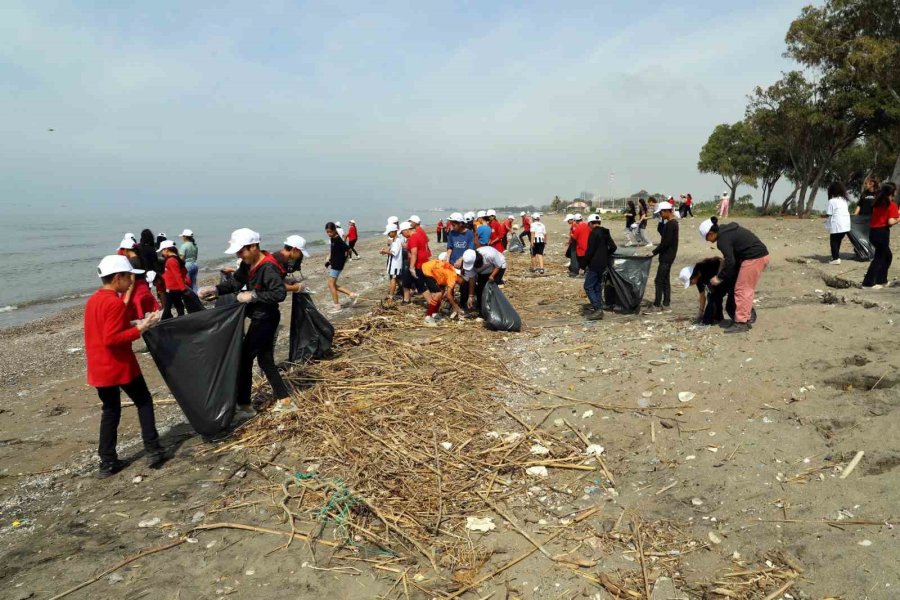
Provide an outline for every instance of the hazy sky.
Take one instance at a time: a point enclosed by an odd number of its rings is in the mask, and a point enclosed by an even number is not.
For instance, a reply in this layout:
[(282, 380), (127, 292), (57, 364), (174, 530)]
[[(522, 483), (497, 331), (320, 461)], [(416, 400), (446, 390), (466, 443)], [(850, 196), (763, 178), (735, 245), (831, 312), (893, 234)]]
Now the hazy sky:
[(771, 83), (791, 64), (782, 57), (784, 32), (806, 2), (791, 0), (662, 2), (407, 2), (167, 2), (3, 0), (0, 11), (0, 203), (203, 202), (341, 203), (345, 205), (476, 206), (548, 201), (555, 194), (570, 198), (584, 189), (608, 194), (608, 173), (615, 172), (614, 193), (622, 194), (644, 189), (706, 197), (724, 189), (719, 178), (696, 173), (697, 153), (716, 123), (739, 120), (754, 85)]

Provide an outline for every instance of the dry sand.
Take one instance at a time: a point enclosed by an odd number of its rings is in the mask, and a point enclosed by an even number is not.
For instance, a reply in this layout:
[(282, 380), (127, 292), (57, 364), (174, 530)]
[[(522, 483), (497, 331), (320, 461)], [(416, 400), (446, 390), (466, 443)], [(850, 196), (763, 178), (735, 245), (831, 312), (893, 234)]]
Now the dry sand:
[[(569, 552), (598, 562), (595, 567), (574, 569), (535, 554), (466, 595), (471, 598), (613, 598), (604, 582), (653, 581), (667, 574), (694, 597), (724, 598), (713, 590), (730, 590), (740, 598), (805, 598), (884, 599), (900, 597), (900, 550), (896, 530), (900, 456), (895, 435), (900, 395), (891, 353), (896, 347), (900, 287), (871, 291), (826, 288), (822, 272), (860, 282), (866, 265), (850, 260), (848, 243), (843, 266), (826, 265), (828, 238), (819, 221), (738, 219), (766, 241), (773, 259), (757, 290), (759, 320), (749, 335), (725, 336), (719, 328), (695, 328), (696, 290), (674, 286), (672, 313), (610, 316), (600, 323), (581, 320), (582, 280), (564, 276), (561, 224), (551, 215), (546, 277), (529, 275), (525, 255), (513, 255), (507, 293), (527, 324), (522, 334), (494, 334), (511, 371), (528, 383), (574, 400), (544, 394), (538, 402), (495, 385), (489, 374), (462, 371), (460, 377), (484, 377), (485, 393), (499, 392), (511, 408), (561, 435), (575, 435), (554, 424), (564, 418), (605, 448), (605, 460), (616, 481), (615, 492), (596, 484), (598, 476), (555, 469), (526, 496), (505, 498), (507, 509), (540, 540), (557, 530), (575, 510), (602, 506), (589, 523), (594, 535), (561, 536), (549, 545), (551, 554)], [(0, 332), (0, 398), (0, 598), (49, 598), (147, 548), (178, 540), (213, 502), (253, 479), (239, 476), (247, 457), (240, 451), (211, 454), (183, 421), (148, 354), (139, 358), (159, 405), (156, 413), (175, 456), (161, 471), (149, 471), (139, 461), (112, 479), (96, 481), (94, 451), (99, 414), (97, 395), (84, 384), (80, 308), (32, 324)], [(140, 559), (68, 597), (75, 598), (299, 598), (403, 598), (396, 574), (355, 565), (352, 573), (313, 569), (313, 557), (305, 543), (277, 552), (280, 538), (231, 530), (196, 533), (196, 541)], [(363, 314), (383, 296), (382, 259), (375, 254), (376, 240), (362, 243), (364, 259), (350, 264), (342, 284), (366, 291), (358, 306), (340, 316)], [(479, 574), (486, 574), (529, 548), (528, 542), (494, 514), (498, 529), (472, 539), (494, 553)], [(695, 234), (699, 219), (686, 219), (676, 269), (715, 252)], [(271, 501), (228, 512), (227, 519), (285, 529)], [(119, 448), (123, 456), (138, 455), (135, 411), (125, 408)], [(645, 561), (635, 560), (631, 521), (642, 523)], [(457, 344), (465, 344), (472, 322), (442, 326)], [(303, 269), (326, 305), (321, 266)], [(611, 412), (590, 406), (590, 402), (656, 410)], [(848, 478), (839, 475), (859, 450), (866, 453)], [(432, 578), (427, 565), (406, 564), (411, 570)], [(621, 240), (622, 221), (610, 221), (612, 232)], [(284, 324), (277, 359), (286, 356)], [(695, 394), (687, 403), (678, 401), (679, 391)], [(159, 524), (139, 528), (139, 522), (155, 518)], [(823, 292), (835, 293), (830, 304), (823, 303)], [(644, 584), (628, 588), (643, 594)], [(426, 597), (412, 588), (409, 597)]]

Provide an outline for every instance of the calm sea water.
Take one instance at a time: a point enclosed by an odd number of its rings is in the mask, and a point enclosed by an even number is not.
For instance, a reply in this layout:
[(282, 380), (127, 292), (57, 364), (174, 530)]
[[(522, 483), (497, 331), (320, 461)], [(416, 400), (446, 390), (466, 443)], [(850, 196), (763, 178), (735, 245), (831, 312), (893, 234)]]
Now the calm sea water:
[[(193, 229), (198, 244), (201, 272), (213, 272), (234, 258), (223, 254), (232, 230), (246, 226), (260, 232), (264, 249), (278, 250), (287, 235), (296, 234), (304, 236), (313, 254), (326, 251), (324, 225), (328, 220), (340, 221), (346, 230), (348, 219), (355, 218), (361, 238), (381, 235), (387, 216), (394, 215), (404, 218), (410, 215), (410, 208), (345, 210), (325, 206), (309, 207), (300, 206), (200, 207), (173, 205), (163, 209), (152, 208), (148, 210), (58, 205), (40, 208), (6, 203), (0, 211), (0, 327), (23, 323), (85, 301), (84, 297), (99, 286), (95, 267), (104, 255), (115, 253), (120, 241), (127, 231), (139, 236), (142, 229), (149, 228), (155, 235), (162, 231), (174, 240), (184, 228)], [(423, 210), (418, 213), (426, 224), (434, 224), (444, 214)]]

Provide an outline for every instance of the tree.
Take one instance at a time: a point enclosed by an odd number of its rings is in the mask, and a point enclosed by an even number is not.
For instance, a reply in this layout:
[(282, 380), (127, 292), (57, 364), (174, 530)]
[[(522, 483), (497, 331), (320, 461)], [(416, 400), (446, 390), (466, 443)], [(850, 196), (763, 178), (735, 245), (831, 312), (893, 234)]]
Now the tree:
[(861, 139), (836, 155), (828, 169), (826, 175), (829, 181), (838, 181), (844, 184), (849, 194), (859, 197), (866, 177), (873, 176), (879, 179), (884, 179), (885, 175), (890, 172), (893, 166), (893, 154), (879, 137), (873, 136)]
[[(855, 114), (866, 119), (866, 135), (877, 135), (896, 126), (900, 118), (900, 0), (826, 0), (823, 6), (807, 6), (792, 23), (786, 35), (787, 55), (816, 70), (829, 87), (841, 89)], [(900, 184), (900, 135), (884, 136), (894, 156), (892, 180)]]
[(778, 142), (774, 132), (766, 131), (764, 119), (757, 119), (755, 114), (749, 111), (745, 119), (753, 134), (756, 153), (753, 174), (758, 179), (762, 194), (761, 205), (763, 212), (768, 212), (771, 200), (771, 195), (777, 182), (783, 177), (786, 171), (791, 165), (790, 159), (782, 146)]
[(738, 186), (742, 184), (756, 187), (756, 180), (754, 176), (754, 169), (757, 153), (755, 146), (753, 133), (745, 122), (741, 121), (732, 125), (720, 124), (713, 131), (701, 150), (697, 167), (701, 173), (713, 173), (718, 174), (729, 189), (731, 198), (737, 198), (736, 191)]
[(561, 207), (563, 203), (559, 196), (557, 196), (559, 195), (555, 196), (550, 205), (551, 211), (555, 212), (560, 210)]

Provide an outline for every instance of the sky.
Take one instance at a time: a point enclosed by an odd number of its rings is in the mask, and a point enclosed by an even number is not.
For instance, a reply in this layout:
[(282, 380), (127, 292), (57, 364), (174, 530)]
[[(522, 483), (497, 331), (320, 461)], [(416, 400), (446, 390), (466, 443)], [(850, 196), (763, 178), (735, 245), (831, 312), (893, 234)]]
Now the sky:
[(624, 196), (640, 189), (708, 198), (724, 189), (721, 179), (695, 170), (699, 150), (716, 124), (740, 120), (753, 87), (774, 82), (793, 65), (783, 57), (785, 30), (806, 2), (792, 0), (660, 2), (375, 2), (221, 1), (169, 2), (3, 0), (0, 13), (0, 207), (75, 206), (215, 206), (223, 202), (256, 211), (262, 206), (455, 206), (478, 207), (547, 202), (555, 195), (570, 199), (583, 191)]

